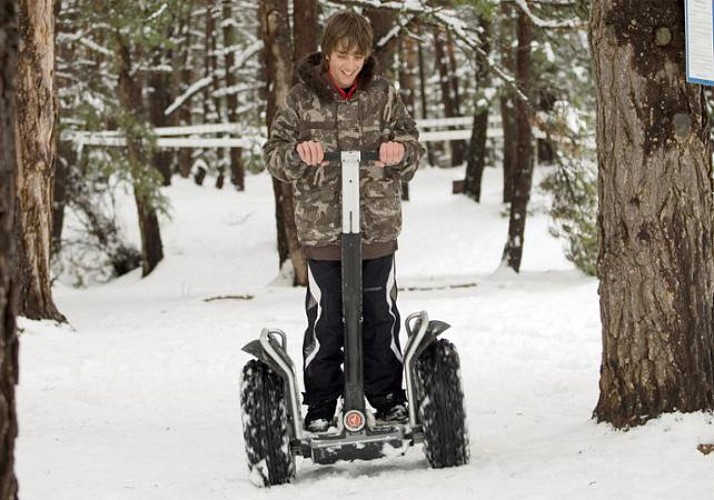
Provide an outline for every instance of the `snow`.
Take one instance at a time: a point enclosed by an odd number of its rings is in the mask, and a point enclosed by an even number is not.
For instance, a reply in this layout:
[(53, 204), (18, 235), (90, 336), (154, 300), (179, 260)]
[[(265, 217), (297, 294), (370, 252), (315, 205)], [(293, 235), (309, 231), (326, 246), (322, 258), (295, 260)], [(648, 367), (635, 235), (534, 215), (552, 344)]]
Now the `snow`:
[[(289, 353), (300, 367), (304, 290), (283, 285), (277, 270), (272, 189), (268, 175), (248, 176), (246, 193), (197, 186), (179, 178), (165, 191), (173, 206), (172, 218), (162, 223), (166, 257), (153, 274), (143, 280), (136, 272), (108, 284), (81, 290), (57, 285), (54, 291), (59, 308), (71, 320), (71, 327), (21, 320), (20, 381), (17, 398), (20, 431), (16, 449), (16, 468), (23, 500), (170, 499), (309, 499), (337, 493), (344, 498), (632, 499), (711, 498), (713, 455), (703, 456), (695, 447), (714, 440), (711, 414), (668, 415), (628, 432), (619, 432), (590, 418), (597, 399), (601, 342), (596, 280), (582, 276), (563, 258), (562, 243), (548, 235), (543, 195), (535, 195), (527, 223), (522, 271), (519, 275), (499, 265), (509, 223), (501, 203), (501, 170), (486, 169), (482, 204), (450, 193), (452, 180), (463, 178), (463, 169), (421, 169), (411, 186), (411, 201), (405, 204), (405, 227), (397, 258), (401, 316), (421, 309), (453, 326), (443, 334), (455, 343), (460, 353), (470, 439), (471, 464), (457, 469), (430, 470), (420, 447), (376, 461), (319, 466), (298, 458), (296, 483), (266, 490), (255, 487), (245, 462), (239, 407), (239, 374), (249, 356), (240, 350), (267, 326), (287, 331)], [(121, 213), (134, 214), (130, 205)]]

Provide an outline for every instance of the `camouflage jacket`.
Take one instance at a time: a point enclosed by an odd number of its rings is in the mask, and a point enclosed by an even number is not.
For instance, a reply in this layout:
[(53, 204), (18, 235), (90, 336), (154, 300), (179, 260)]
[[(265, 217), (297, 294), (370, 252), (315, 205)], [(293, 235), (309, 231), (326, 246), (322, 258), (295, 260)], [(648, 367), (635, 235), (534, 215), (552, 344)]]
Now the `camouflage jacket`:
[(263, 148), (267, 167), (273, 176), (292, 185), (295, 199), (295, 215), (298, 237), (308, 258), (338, 259), (341, 227), (340, 190), (340, 168), (333, 166), (309, 166), (301, 161), (296, 150), (297, 143), (308, 140), (319, 141), (326, 152), (348, 150), (378, 151), (380, 144), (387, 141), (397, 141), (405, 146), (405, 158), (396, 168), (387, 170), (373, 166), (361, 169), (360, 183), (361, 201), (361, 227), (364, 258), (374, 258), (389, 254), (396, 250), (396, 241), (401, 229), (401, 181), (411, 179), (416, 171), (422, 152), (415, 123), (406, 110), (393, 86), (385, 79), (374, 74), (376, 62), (372, 57), (367, 59), (359, 76), (357, 90), (349, 100), (344, 100), (329, 80), (320, 71), (321, 53), (315, 53), (304, 60), (297, 69), (301, 82), (293, 87), (277, 111), (272, 123), (269, 138)]

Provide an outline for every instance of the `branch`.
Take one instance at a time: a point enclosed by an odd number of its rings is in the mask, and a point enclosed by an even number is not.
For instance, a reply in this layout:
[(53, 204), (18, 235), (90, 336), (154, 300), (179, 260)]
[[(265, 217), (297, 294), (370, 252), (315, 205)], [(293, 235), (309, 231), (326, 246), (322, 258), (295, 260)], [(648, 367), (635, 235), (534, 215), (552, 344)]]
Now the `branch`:
[(513, 0), (517, 5), (531, 20), (534, 25), (540, 28), (551, 29), (576, 30), (585, 28), (588, 24), (586, 22), (576, 18), (563, 21), (544, 20), (536, 16), (530, 9), (526, 0)]

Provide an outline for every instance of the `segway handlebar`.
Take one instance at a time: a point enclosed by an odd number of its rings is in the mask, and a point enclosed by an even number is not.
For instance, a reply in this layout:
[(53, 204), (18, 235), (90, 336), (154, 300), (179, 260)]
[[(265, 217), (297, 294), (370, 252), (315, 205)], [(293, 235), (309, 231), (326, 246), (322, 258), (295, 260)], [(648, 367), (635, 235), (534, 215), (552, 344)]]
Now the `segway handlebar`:
[[(355, 151), (349, 153), (359, 153), (360, 162), (373, 161), (379, 161), (379, 151)], [(324, 152), (324, 160), (330, 162), (342, 162), (342, 152), (332, 151), (334, 152)]]

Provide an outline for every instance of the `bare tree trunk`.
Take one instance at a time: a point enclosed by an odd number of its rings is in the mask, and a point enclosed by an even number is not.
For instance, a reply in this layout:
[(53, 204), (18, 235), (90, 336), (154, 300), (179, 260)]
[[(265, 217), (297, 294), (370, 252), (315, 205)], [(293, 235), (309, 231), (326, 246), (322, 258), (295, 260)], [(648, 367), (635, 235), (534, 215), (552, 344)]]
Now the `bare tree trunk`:
[[(532, 135), (530, 120), (529, 103), (517, 98), (515, 105), (516, 109), (517, 143), (516, 154), (517, 155), (514, 188), (512, 195), (509, 223), (508, 237), (503, 254), (503, 260), (506, 265), (519, 272), (523, 253), (525, 225), (533, 172)], [(518, 47), (516, 65), (516, 75), (518, 84), (521, 91), (525, 96), (531, 96), (531, 45), (533, 38), (533, 28), (529, 16), (521, 11), (518, 17), (517, 25)]]
[[(269, 129), (277, 106), (286, 96), (292, 83), (293, 52), (290, 37), (290, 25), (288, 19), (287, 2), (280, 0), (261, 0), (261, 16), (262, 34), (265, 45), (264, 55), (267, 68), (268, 88), (270, 89), (267, 104), (266, 119)], [(279, 263), (280, 267), (290, 258), (295, 273), (294, 286), (307, 286), (307, 266), (298, 241), (294, 217), (294, 203), (291, 185), (272, 179), (276, 204), (276, 217), (278, 240)]]
[[(194, 2), (192, 0), (184, 11), (184, 15), (179, 18), (179, 24), (178, 33), (182, 34), (186, 37), (181, 46), (180, 52), (177, 54), (173, 76), (175, 82), (175, 88), (179, 89), (178, 93), (180, 94), (190, 88), (192, 79), (191, 56), (192, 33), (191, 26), (191, 15), (192, 7)], [(184, 178), (189, 178), (193, 162), (193, 149), (189, 148), (179, 148), (177, 155), (178, 159), (178, 171), (180, 176)], [(177, 112), (179, 116), (175, 119), (177, 125), (192, 125), (191, 102), (193, 98), (188, 98), (180, 107)]]
[(15, 241), (15, 178), (17, 169), (15, 147), (15, 83), (18, 55), (18, 24), (16, 12), (17, 3), (13, 0), (0, 0), (0, 339), (2, 350), (0, 361), (0, 498), (4, 500), (17, 500), (18, 484), (14, 469), (15, 440), (18, 432), (15, 397), (15, 389), (19, 373), (18, 352), (19, 344), (16, 329), (16, 315), (18, 284), (15, 271), (17, 259)]
[[(72, 143), (68, 141), (62, 142), (58, 141), (57, 152), (55, 159), (52, 214), (51, 225), (52, 230), (51, 241), (51, 256), (56, 255), (61, 249), (65, 210), (68, 196), (68, 179), (70, 170), (75, 163), (77, 155)], [(75, 43), (68, 41), (57, 44), (56, 65), (61, 61), (71, 61), (75, 59)], [(56, 85), (58, 89), (70, 86), (70, 79), (56, 74)], [(63, 6), (67, 6), (68, 1), (56, 0), (54, 16), (57, 23), (59, 20), (59, 14)], [(76, 16), (68, 15), (65, 19), (66, 25), (72, 25), (76, 20)], [(62, 28), (56, 25), (56, 31), (60, 32)], [(55, 117), (59, 120), (59, 113)], [(59, 123), (55, 124), (59, 128)]]
[[(227, 115), (229, 123), (237, 123), (239, 118), (237, 113), (238, 103), (238, 97), (234, 90), (237, 84), (237, 79), (234, 72), (235, 58), (235, 51), (228, 49), (236, 44), (237, 40), (235, 27), (227, 21), (233, 18), (232, 6), (232, 0), (223, 0), (223, 15), (224, 25), (223, 30), (224, 44), (227, 49), (224, 54), (224, 64), (226, 73), (225, 78), (225, 84), (229, 91), (226, 97)], [(242, 148), (234, 147), (230, 149), (229, 158), (229, 167), (231, 174), (230, 178), (232, 183), (238, 191), (245, 191), (245, 173), (242, 158)]]
[[(461, 116), (460, 91), (459, 79), (457, 73), (457, 64), (455, 54), (454, 39), (450, 30), (447, 34), (446, 52), (448, 56), (449, 66), (450, 82), (453, 104), (453, 116)], [(462, 165), (466, 160), (467, 143), (463, 140), (451, 141), (452, 157), (452, 165), (457, 166)]]
[[(149, 96), (149, 117), (151, 125), (155, 127), (163, 127), (171, 125), (170, 120), (164, 112), (169, 106), (173, 99), (171, 92), (171, 81), (170, 74), (162, 70), (151, 72), (149, 76), (149, 86), (151, 89)], [(173, 152), (169, 151), (163, 151), (159, 150), (152, 154), (151, 163), (154, 168), (161, 173), (165, 187), (171, 184)], [(163, 66), (164, 59), (170, 60), (171, 57), (161, 53), (162, 49), (156, 49), (155, 63), (157, 67)]]
[[(148, 97), (149, 105), (149, 118), (150, 122), (153, 127), (164, 127), (169, 125), (169, 119), (164, 113), (173, 100), (170, 94), (171, 79), (169, 74), (161, 69), (149, 73), (148, 83), (150, 88)], [(172, 171), (172, 152), (157, 150), (151, 155), (151, 164), (162, 176), (164, 186), (169, 186), (171, 183)], [(165, 55), (162, 53), (164, 49), (156, 49), (153, 59), (155, 68), (161, 68)]]
[[(293, 25), (293, 41), (294, 53), (293, 60), (296, 65), (305, 57), (318, 50), (318, 45), (319, 41), (318, 36), (319, 32), (318, 27), (318, 4), (317, 0), (294, 0)], [(294, 75), (293, 80), (295, 82), (296, 78)]]
[(377, 46), (374, 54), (378, 61), (382, 72), (390, 79), (394, 79), (393, 69), (394, 57), (396, 48), (396, 44), (390, 44), (386, 46), (379, 46), (379, 41), (393, 29), (395, 25), (397, 16), (396, 12), (392, 9), (370, 8), (365, 8), (364, 14), (369, 20), (374, 32), (374, 41)]
[[(400, 88), (400, 95), (408, 111), (412, 117), (416, 117), (416, 92), (419, 74), (418, 42), (409, 35), (401, 39), (401, 61), (399, 74)], [(402, 200), (409, 200), (409, 184), (406, 182), (402, 182)]]
[(710, 128), (701, 86), (685, 83), (684, 10), (680, 0), (647, 1), (647, 10), (638, 3), (595, 0), (591, 14), (590, 37), (596, 83), (599, 205), (598, 232), (600, 243), (598, 263), (603, 344), (599, 399), (594, 413), (597, 418), (620, 428), (638, 425), (665, 412), (709, 410), (714, 409), (714, 260), (712, 178), (712, 154), (709, 136)]
[[(444, 116), (449, 117), (456, 116), (456, 111), (454, 108), (454, 101), (452, 93), (449, 57), (446, 48), (446, 32), (442, 29), (438, 28), (434, 34), (434, 53), (436, 60), (436, 68), (439, 74), (439, 86), (441, 89), (441, 102), (444, 109)], [(457, 157), (458, 153), (452, 140), (449, 145), (451, 152), (452, 165), (454, 165), (453, 159)]]
[[(149, 197), (144, 191), (138, 182), (134, 182), (134, 193), (137, 209), (142, 247), (142, 275), (146, 276), (153, 270), (163, 258), (163, 249), (158, 219), (155, 209), (151, 205)], [(132, 58), (129, 42), (116, 33), (116, 56), (118, 63), (118, 87), (119, 101), (125, 112), (130, 113), (136, 118), (140, 119), (146, 116), (143, 103), (142, 86), (139, 76), (132, 71)], [(134, 171), (149, 165), (149, 159), (142, 143), (142, 138), (132, 130), (125, 130), (127, 141), (127, 158)]]
[[(512, 91), (506, 88), (502, 88), (500, 98), (500, 107), (503, 135), (503, 203), (510, 203), (513, 199), (516, 165), (516, 130), (514, 115), (514, 95)], [(502, 54), (502, 65), (509, 70), (514, 71), (515, 67), (511, 47), (513, 33), (512, 6), (507, 2), (502, 2), (501, 9), (500, 45)]]
[(76, 161), (76, 153), (71, 142), (67, 141), (58, 143), (58, 154), (55, 160), (55, 174), (53, 190), (53, 200), (51, 226), (52, 230), (51, 243), (51, 255), (57, 254), (61, 249), (62, 232), (64, 221), (64, 216), (67, 200), (68, 186), (67, 186), (70, 168)]
[(57, 99), (54, 81), (55, 58), (54, 31), (54, 0), (33, 1), (21, 0), (19, 4), (19, 16), (22, 43), (17, 72), (16, 116), (17, 160), (18, 167), (17, 186), (16, 229), (19, 240), (18, 278), (20, 289), (20, 300), (18, 314), (33, 319), (48, 319), (65, 322), (65, 318), (58, 310), (53, 301), (50, 284), (50, 265), (53, 171), (56, 153), (57, 126)]
[[(420, 41), (418, 45), (419, 82), (420, 90), (421, 118), (426, 119), (429, 117), (428, 106), (428, 99), (426, 87), (427, 81), (426, 66), (424, 50)], [(437, 164), (435, 150), (432, 142), (427, 142), (426, 145), (428, 164), (433, 166)], [(417, 27), (417, 33), (421, 38), (421, 27)]]
[[(471, 138), (468, 151), (467, 164), (464, 186), (464, 193), (476, 201), (480, 202), (482, 179), (486, 161), (486, 152), (487, 136), (490, 102), (486, 99), (484, 91), (489, 88), (491, 83), (488, 74), (488, 67), (485, 60), (476, 60), (477, 69), (475, 76), (477, 89)], [(482, 47), (488, 56), (490, 52), (491, 21), (485, 16), (480, 16), (479, 22), (481, 30)]]

